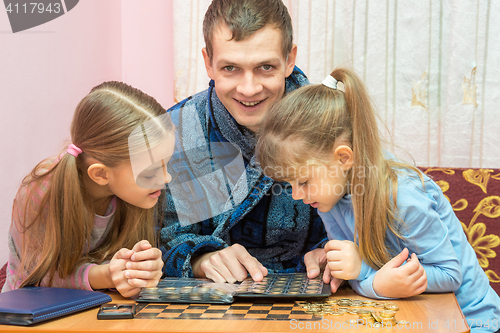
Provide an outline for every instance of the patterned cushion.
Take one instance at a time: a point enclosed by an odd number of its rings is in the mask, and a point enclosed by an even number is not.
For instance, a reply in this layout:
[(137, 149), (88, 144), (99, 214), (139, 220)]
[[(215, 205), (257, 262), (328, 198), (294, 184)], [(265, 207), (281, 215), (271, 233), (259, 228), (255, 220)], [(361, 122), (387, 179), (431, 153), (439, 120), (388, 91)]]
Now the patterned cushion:
[(445, 196), (449, 199), (455, 213), (461, 222), (469, 242), (474, 248), (480, 265), (484, 270), (490, 281), (490, 285), (500, 295), (500, 259), (496, 256), (500, 242), (500, 169), (478, 169), (472, 168), (468, 169), (456, 168), (421, 168), (421, 170), (432, 178), (441, 188)]
[(3, 267), (0, 270), (0, 292), (6, 280), (6, 273), (7, 263), (5, 263)]

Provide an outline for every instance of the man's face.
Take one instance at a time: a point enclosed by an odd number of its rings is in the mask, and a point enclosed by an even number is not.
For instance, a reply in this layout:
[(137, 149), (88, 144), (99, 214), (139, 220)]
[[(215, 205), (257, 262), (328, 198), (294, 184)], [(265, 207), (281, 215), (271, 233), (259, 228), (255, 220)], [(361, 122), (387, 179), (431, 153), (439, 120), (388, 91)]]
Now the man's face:
[(296, 48), (295, 44), (286, 60), (282, 53), (282, 40), (280, 30), (267, 26), (259, 30), (248, 38), (240, 41), (230, 40), (232, 35), (229, 29), (224, 25), (214, 31), (212, 47), (213, 51), (211, 62), (204, 47), (203, 54), (208, 76), (215, 81), (215, 90), (218, 97), (237, 122), (253, 131), (258, 129), (266, 113), (274, 102), (282, 98), (285, 90), (285, 78), (291, 74), (295, 64)]

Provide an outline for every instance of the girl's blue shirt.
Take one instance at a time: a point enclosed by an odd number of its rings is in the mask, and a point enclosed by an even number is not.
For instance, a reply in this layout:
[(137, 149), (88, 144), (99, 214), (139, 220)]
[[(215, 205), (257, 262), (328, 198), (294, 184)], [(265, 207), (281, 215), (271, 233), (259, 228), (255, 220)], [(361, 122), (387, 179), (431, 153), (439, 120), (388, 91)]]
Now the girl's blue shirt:
[[(410, 253), (416, 253), (427, 274), (428, 284), (426, 292), (454, 292), (463, 312), (472, 328), (472, 332), (489, 331), (496, 332), (500, 327), (500, 298), (489, 284), (489, 280), (479, 264), (474, 250), (468, 241), (461, 224), (453, 211), (451, 204), (444, 196), (439, 186), (424, 174), (424, 187), (419, 177), (414, 172), (404, 171), (398, 177), (397, 205), (399, 217), (405, 224), (398, 223), (398, 229), (403, 236), (402, 240), (390, 232), (387, 232), (386, 244), (394, 256), (407, 247)], [(327, 213), (319, 212), (325, 226), (329, 239), (346, 240), (354, 241), (354, 216), (351, 195), (346, 195)], [(361, 295), (372, 298), (385, 298), (376, 294), (373, 288), (373, 280), (377, 271), (363, 261), (361, 270), (357, 279), (349, 281), (353, 289)], [(489, 328), (483, 326), (488, 322)]]

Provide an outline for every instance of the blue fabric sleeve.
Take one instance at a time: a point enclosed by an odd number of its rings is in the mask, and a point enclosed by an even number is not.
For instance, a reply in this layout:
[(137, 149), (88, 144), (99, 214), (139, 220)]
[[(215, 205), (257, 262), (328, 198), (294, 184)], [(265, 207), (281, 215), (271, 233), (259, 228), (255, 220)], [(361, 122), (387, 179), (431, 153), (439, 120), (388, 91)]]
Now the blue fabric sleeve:
[[(462, 283), (462, 274), (460, 264), (456, 250), (460, 248), (460, 244), (453, 244), (450, 238), (449, 232), (462, 232), (462, 230), (449, 230), (449, 226), (455, 227), (454, 222), (461, 228), (449, 202), (444, 197), (438, 185), (428, 179), (425, 183), (425, 192), (419, 179), (408, 178), (408, 181), (400, 182), (397, 202), (400, 215), (405, 224), (400, 231), (404, 236), (404, 246), (409, 249), (409, 254), (416, 253), (419, 260), (426, 272), (428, 283), (427, 292), (449, 292), (456, 291)], [(395, 248), (400, 252), (404, 247)]]
[(228, 246), (223, 240), (217, 237), (211, 236), (213, 231), (210, 227), (210, 221), (206, 221), (186, 226), (180, 226), (179, 219), (170, 193), (167, 189), (166, 194), (166, 206), (164, 220), (164, 225), (161, 230), (160, 239), (160, 249), (162, 252), (162, 258), (164, 262), (163, 271), (165, 276), (178, 277), (193, 277), (191, 262), (193, 255), (201, 255), (205, 253), (219, 250)]
[[(455, 291), (460, 287), (462, 274), (456, 248), (450, 239), (447, 220), (455, 218), (451, 207), (442, 194), (441, 190), (434, 182), (425, 181), (425, 192), (419, 179), (411, 178), (407, 180), (400, 181), (398, 188), (397, 203), (399, 216), (405, 223), (399, 227), (404, 239), (400, 240), (393, 235), (388, 237), (390, 249), (396, 254), (402, 251), (406, 246), (409, 250), (409, 254), (416, 253), (419, 260), (426, 272), (428, 283), (427, 292), (450, 292)], [(356, 280), (350, 281), (352, 288), (363, 296), (374, 298), (383, 298), (375, 293), (373, 286), (373, 280), (377, 271), (364, 262), (360, 274)]]

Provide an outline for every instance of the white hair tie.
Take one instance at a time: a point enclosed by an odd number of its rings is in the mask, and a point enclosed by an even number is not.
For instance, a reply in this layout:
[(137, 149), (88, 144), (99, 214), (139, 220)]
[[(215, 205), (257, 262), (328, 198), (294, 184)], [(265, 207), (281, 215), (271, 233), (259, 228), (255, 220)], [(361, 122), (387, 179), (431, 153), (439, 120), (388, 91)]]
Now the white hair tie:
[(337, 83), (338, 81), (330, 75), (328, 75), (321, 83), (327, 87), (334, 89), (337, 89)]

